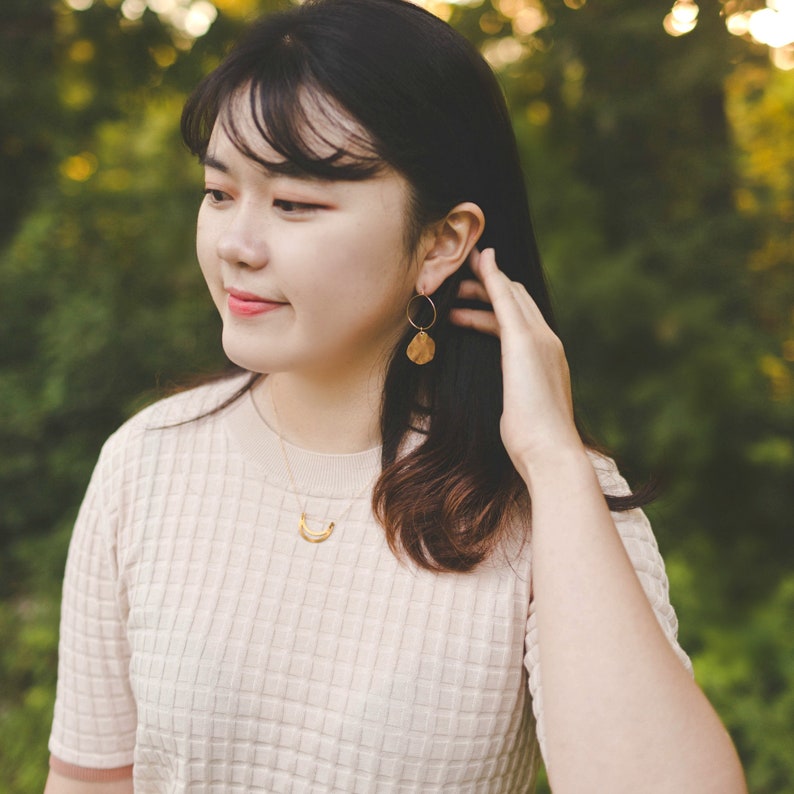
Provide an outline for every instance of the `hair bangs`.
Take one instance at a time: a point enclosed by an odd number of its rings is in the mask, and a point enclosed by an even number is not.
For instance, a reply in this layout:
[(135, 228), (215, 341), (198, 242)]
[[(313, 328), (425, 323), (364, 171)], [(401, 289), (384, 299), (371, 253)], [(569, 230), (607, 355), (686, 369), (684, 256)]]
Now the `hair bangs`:
[[(220, 122), (235, 145), (245, 155), (275, 173), (304, 174), (323, 179), (364, 180), (382, 171), (385, 165), (372, 140), (352, 117), (330, 98), (314, 83), (291, 85), (281, 82), (264, 84), (251, 82), (247, 91), (232, 97), (221, 111)], [(256, 134), (252, 136), (239, 122), (239, 118), (252, 119)], [(231, 108), (235, 101), (246, 102), (245, 114), (239, 114)], [(261, 142), (278, 155), (278, 159), (263, 156)]]
[(186, 104), (182, 118), (182, 136), (190, 150), (202, 160), (206, 155), (213, 129), (219, 123), (239, 151), (271, 172), (292, 175), (304, 175), (321, 179), (358, 181), (373, 177), (387, 167), (377, 144), (351, 113), (344, 108), (313, 74), (305, 52), (291, 36), (285, 35), (266, 57), (260, 56), (255, 63), (235, 63), (236, 68), (225, 70), (221, 67), (202, 82)]

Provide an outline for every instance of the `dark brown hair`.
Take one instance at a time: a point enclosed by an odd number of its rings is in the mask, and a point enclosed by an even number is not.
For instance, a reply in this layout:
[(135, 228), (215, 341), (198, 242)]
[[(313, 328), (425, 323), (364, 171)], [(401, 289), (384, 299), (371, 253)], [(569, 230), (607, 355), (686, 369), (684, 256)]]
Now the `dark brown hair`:
[[(182, 122), (183, 137), (195, 155), (204, 157), (214, 123), (219, 120), (246, 156), (262, 161), (236, 131), (232, 112), (226, 112), (232, 96), (247, 96), (261, 136), (283, 160), (267, 167), (293, 169), (325, 179), (364, 180), (385, 164), (405, 176), (412, 189), (406, 235), (414, 246), (420, 232), (463, 200), (479, 204), (487, 223), (479, 245), (495, 248), (502, 271), (527, 287), (552, 329), (555, 325), (534, 234), (516, 144), (504, 98), (493, 73), (473, 46), (444, 22), (404, 0), (311, 0), (300, 6), (267, 17), (255, 24), (222, 64), (201, 83), (185, 105)], [(423, 568), (439, 571), (468, 571), (484, 560), (500, 541), (518, 502), (527, 503), (526, 489), (501, 443), (499, 424), (503, 400), (499, 342), (496, 338), (452, 325), (448, 318), (461, 278), (472, 275), (465, 265), (433, 294), (439, 316), (434, 332), (438, 352), (434, 361), (420, 368), (410, 362), (403, 353), (413, 332), (409, 326), (389, 361), (381, 410), (382, 472), (374, 488), (373, 506), (395, 553), (405, 553)], [(343, 149), (319, 138), (307, 109), (340, 108), (363, 132)], [(626, 510), (643, 502), (640, 496), (606, 497), (611, 509)]]

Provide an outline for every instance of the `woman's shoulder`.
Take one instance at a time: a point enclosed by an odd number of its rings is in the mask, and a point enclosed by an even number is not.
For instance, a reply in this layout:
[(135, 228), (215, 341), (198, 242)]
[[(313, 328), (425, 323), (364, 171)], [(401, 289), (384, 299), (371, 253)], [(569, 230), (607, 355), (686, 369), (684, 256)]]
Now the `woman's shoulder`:
[(159, 436), (192, 434), (200, 430), (204, 432), (213, 427), (212, 417), (217, 417), (225, 405), (244, 390), (251, 377), (251, 373), (234, 373), (162, 398), (141, 409), (120, 426), (106, 441), (103, 452), (129, 446), (148, 437)]
[(251, 374), (241, 374), (219, 379), (191, 388), (156, 401), (138, 412), (120, 426), (104, 443), (93, 471), (85, 503), (100, 505), (103, 512), (119, 512), (134, 501), (141, 488), (150, 490), (156, 482), (169, 481), (176, 475), (182, 477), (190, 467), (201, 467), (222, 449), (226, 437), (225, 406), (235, 404), (235, 396), (244, 394)]
[(621, 474), (614, 459), (599, 451), (591, 448), (587, 448), (587, 454), (598, 478), (602, 491), (606, 494), (616, 496), (623, 496), (632, 492), (626, 480)]

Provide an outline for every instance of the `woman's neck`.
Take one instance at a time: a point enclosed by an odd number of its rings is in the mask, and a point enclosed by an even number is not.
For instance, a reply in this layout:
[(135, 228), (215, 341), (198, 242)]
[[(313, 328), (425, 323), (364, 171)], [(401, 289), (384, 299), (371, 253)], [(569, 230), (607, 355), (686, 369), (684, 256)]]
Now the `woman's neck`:
[(370, 377), (345, 380), (317, 380), (293, 373), (284, 372), (265, 376), (253, 388), (254, 402), (263, 420), (285, 440), (296, 446), (316, 452), (342, 454), (361, 452), (377, 446), (381, 443), (380, 430), (380, 414), (383, 384), (383, 377), (374, 374)]

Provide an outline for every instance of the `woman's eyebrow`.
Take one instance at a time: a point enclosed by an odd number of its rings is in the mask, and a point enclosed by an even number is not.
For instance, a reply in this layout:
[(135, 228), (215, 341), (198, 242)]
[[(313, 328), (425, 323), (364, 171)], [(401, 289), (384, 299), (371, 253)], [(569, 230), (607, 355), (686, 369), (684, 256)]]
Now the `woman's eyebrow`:
[[(272, 163), (256, 160), (255, 161), (265, 176), (273, 178), (282, 177), (313, 183), (321, 183), (329, 181), (313, 175), (309, 173), (292, 162), (287, 160)], [(213, 169), (225, 174), (231, 173), (231, 169), (227, 164), (210, 154), (201, 155), (199, 162), (203, 167)]]
[(210, 168), (221, 172), (225, 174), (228, 174), (230, 170), (226, 164), (209, 154), (204, 154), (200, 159), (200, 164), (206, 168)]

